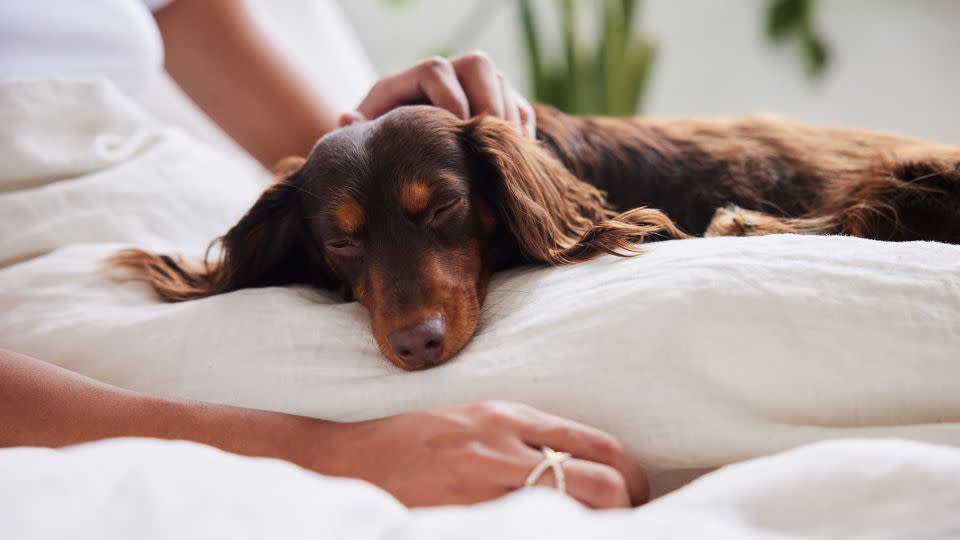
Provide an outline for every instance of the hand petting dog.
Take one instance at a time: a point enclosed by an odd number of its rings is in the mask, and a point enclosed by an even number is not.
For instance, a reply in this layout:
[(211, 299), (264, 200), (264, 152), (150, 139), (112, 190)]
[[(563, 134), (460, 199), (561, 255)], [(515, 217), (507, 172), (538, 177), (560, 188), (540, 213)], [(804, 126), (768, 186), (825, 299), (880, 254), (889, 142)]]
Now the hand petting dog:
[(533, 108), (526, 98), (514, 90), (507, 78), (498, 70), (489, 56), (481, 52), (475, 52), (449, 60), (439, 57), (427, 59), (410, 68), (385, 77), (375, 84), (356, 110), (340, 116), (339, 125), (343, 127), (359, 121), (375, 119), (399, 106), (414, 104), (430, 104), (446, 110), (463, 120), (483, 113), (516, 124), (527, 136), (534, 137), (536, 130), (536, 116)]

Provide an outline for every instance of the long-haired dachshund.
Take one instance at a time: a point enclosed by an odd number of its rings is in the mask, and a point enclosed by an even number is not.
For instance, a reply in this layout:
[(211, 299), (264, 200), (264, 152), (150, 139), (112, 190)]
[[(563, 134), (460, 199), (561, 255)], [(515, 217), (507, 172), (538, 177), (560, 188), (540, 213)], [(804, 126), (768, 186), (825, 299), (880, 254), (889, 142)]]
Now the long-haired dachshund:
[(220, 239), (216, 258), (197, 264), (131, 249), (111, 260), (151, 286), (164, 301), (183, 301), (246, 288), (302, 283), (342, 291), (370, 309), (374, 337), (388, 360), (405, 369), (423, 369), (443, 363), (463, 348), (474, 332), (491, 273), (499, 269), (528, 263), (558, 265), (584, 261), (602, 253), (639, 254), (642, 241), (698, 235), (757, 235), (773, 233), (843, 234), (883, 240), (930, 240), (960, 243), (960, 149), (887, 134), (811, 127), (774, 117), (675, 120), (644, 118), (624, 119), (568, 116), (548, 107), (538, 107), (538, 141), (525, 138), (513, 125), (484, 116), (463, 122), (438, 107), (412, 106), (395, 110), (377, 120), (340, 129), (321, 138), (307, 159), (290, 165), (239, 222)]

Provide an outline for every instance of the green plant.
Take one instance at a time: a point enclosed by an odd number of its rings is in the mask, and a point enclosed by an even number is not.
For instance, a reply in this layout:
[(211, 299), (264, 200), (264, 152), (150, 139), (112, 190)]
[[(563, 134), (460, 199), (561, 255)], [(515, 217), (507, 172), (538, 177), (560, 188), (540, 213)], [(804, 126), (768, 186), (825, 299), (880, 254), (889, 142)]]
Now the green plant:
[(544, 44), (536, 15), (529, 0), (518, 1), (526, 50), (531, 88), (534, 99), (554, 105), (567, 112), (626, 116), (635, 114), (640, 107), (655, 58), (656, 46), (652, 39), (636, 30), (635, 19), (639, 2), (635, 0), (601, 0), (592, 2), (598, 28), (589, 42), (582, 36), (576, 0), (560, 0), (555, 3), (561, 19), (562, 50), (558, 60), (551, 61), (543, 53)]
[[(519, 11), (531, 96), (534, 101), (551, 104), (567, 112), (580, 114), (633, 115), (639, 110), (651, 71), (656, 49), (654, 41), (636, 30), (635, 19), (641, 2), (637, 0), (554, 0), (553, 4), (537, 3), (557, 10), (561, 24), (562, 46), (560, 51), (549, 51), (543, 38), (537, 10), (529, 0), (511, 0)], [(446, 56), (468, 48), (499, 8), (510, 2), (486, 0), (478, 0), (463, 18), (448, 44), (430, 52)], [(595, 37), (588, 41), (582, 34), (582, 24), (577, 9), (581, 2), (589, 2), (595, 10), (593, 20), (597, 25), (596, 32), (588, 33)], [(384, 0), (398, 7), (407, 4), (412, 0)]]
[[(656, 58), (657, 43), (637, 28), (637, 20), (642, 7), (642, 0), (555, 0), (551, 2), (524, 0), (477, 0), (462, 19), (446, 46), (432, 52), (446, 56), (470, 47), (498, 9), (509, 3), (514, 3), (519, 12), (532, 100), (553, 105), (569, 113), (629, 116), (641, 111), (645, 93)], [(829, 50), (813, 22), (817, 0), (767, 0), (767, 35), (772, 42), (782, 42), (793, 37), (799, 40), (808, 75), (815, 76), (822, 74), (829, 61)], [(561, 50), (550, 50), (541, 27), (544, 14), (534, 6), (556, 10), (552, 19), (560, 20)], [(594, 32), (584, 32), (583, 5), (594, 11), (586, 22), (597, 25)], [(407, 4), (413, 0), (384, 0), (396, 6)]]
[(769, 0), (767, 11), (767, 35), (772, 42), (783, 42), (792, 37), (798, 41), (808, 76), (815, 77), (822, 75), (829, 62), (830, 55), (829, 50), (813, 21), (816, 8), (816, 0)]

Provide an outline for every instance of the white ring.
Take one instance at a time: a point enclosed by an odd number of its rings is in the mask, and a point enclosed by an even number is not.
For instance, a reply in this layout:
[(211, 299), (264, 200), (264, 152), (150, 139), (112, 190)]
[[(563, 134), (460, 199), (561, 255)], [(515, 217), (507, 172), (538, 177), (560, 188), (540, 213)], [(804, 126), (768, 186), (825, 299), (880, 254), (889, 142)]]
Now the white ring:
[(544, 458), (530, 473), (527, 478), (524, 485), (528, 488), (536, 484), (536, 483), (548, 468), (552, 469), (555, 478), (556, 486), (556, 490), (562, 493), (566, 493), (565, 475), (561, 464), (571, 458), (571, 454), (564, 452), (557, 452), (546, 446), (541, 448)]

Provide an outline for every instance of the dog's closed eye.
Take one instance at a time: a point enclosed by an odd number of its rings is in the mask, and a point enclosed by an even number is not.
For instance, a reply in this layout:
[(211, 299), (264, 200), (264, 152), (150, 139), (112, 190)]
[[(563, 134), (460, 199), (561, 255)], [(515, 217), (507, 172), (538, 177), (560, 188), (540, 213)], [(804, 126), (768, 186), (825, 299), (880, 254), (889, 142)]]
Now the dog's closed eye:
[(435, 226), (441, 224), (450, 217), (456, 214), (456, 211), (464, 208), (466, 201), (465, 197), (456, 197), (440, 204), (432, 211), (426, 222), (428, 226)]
[(361, 246), (353, 240), (345, 238), (338, 238), (327, 242), (326, 245), (330, 252), (335, 255), (345, 257), (350, 257), (359, 255), (362, 251)]

